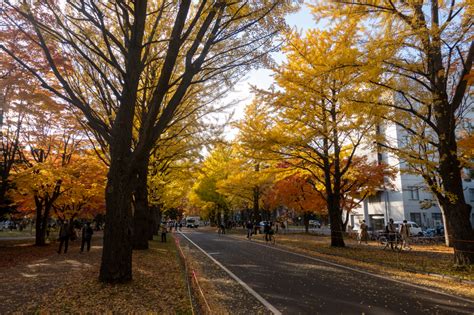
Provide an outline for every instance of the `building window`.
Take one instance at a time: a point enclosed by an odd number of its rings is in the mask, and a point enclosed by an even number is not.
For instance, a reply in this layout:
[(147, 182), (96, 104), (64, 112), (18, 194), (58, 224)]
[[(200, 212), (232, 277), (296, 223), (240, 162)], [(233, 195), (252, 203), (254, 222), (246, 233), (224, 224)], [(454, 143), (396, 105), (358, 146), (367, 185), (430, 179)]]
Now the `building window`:
[(472, 188), (470, 188), (469, 191), (469, 200), (472, 202), (474, 202), (474, 189)]
[(415, 186), (408, 186), (407, 188), (409, 192), (409, 194), (410, 200), (419, 200), (419, 188), (418, 188)]
[(410, 221), (416, 222), (417, 224), (421, 226), (422, 225), (421, 218), (421, 213), (410, 213)]
[(381, 201), (381, 193), (377, 192), (376, 194), (368, 197), (367, 199), (368, 203), (373, 204), (382, 202)]
[(384, 230), (385, 225), (384, 222), (384, 216), (379, 214), (375, 214), (373, 215), (369, 215), (369, 219), (371, 228), (371, 230), (375, 231), (380, 230)]
[(432, 213), (432, 219), (435, 220), (440, 220), (441, 222), (442, 218), (442, 214), (440, 213)]

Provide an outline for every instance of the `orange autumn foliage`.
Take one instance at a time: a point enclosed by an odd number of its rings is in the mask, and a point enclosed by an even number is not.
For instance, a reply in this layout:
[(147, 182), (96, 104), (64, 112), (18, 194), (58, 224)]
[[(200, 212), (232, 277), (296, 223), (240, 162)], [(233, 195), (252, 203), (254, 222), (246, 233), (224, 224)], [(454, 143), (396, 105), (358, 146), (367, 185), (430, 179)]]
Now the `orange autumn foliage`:
[(325, 200), (322, 198), (321, 194), (314, 189), (313, 185), (309, 183), (308, 176), (298, 174), (294, 174), (276, 182), (264, 198), (264, 204), (270, 208), (274, 208), (283, 205), (294, 210), (299, 213), (308, 212), (323, 213), (327, 212)]

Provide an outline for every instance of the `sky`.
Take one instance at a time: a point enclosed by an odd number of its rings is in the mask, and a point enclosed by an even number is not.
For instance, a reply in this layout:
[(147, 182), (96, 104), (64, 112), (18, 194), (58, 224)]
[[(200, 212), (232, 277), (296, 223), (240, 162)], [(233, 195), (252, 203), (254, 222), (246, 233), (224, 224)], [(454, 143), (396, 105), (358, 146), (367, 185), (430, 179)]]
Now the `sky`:
[[(243, 118), (245, 107), (248, 104), (252, 101), (253, 96), (250, 90), (250, 86), (253, 85), (262, 89), (266, 89), (270, 87), (273, 82), (272, 73), (270, 70), (266, 69), (251, 70), (248, 75), (239, 82), (234, 89), (234, 91), (227, 96), (223, 101), (225, 103), (240, 100), (240, 101), (234, 108), (234, 120)], [(304, 31), (310, 28), (315, 28), (316, 23), (313, 19), (309, 8), (303, 5), (299, 12), (291, 14), (286, 17), (286, 21), (290, 27), (295, 28), (300, 31)], [(230, 140), (234, 137), (237, 131), (229, 127), (226, 132), (226, 138)], [(276, 53), (272, 55), (276, 62), (280, 63), (284, 59), (284, 55), (280, 53)]]

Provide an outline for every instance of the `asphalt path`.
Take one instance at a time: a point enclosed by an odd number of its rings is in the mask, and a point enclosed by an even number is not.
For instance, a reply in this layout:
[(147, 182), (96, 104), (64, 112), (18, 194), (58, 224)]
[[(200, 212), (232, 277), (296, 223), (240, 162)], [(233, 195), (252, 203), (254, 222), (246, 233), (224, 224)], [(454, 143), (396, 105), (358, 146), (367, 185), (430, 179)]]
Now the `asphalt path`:
[(276, 246), (269, 246), (252, 241), (238, 239), (224, 235), (220, 236), (215, 233), (201, 232), (197, 230), (183, 231), (183, 240), (187, 237), (238, 278), (255, 293), (260, 296), (282, 314), (422, 314), (474, 314), (474, 302), (407, 284), (375, 276), (302, 255), (289, 252)]

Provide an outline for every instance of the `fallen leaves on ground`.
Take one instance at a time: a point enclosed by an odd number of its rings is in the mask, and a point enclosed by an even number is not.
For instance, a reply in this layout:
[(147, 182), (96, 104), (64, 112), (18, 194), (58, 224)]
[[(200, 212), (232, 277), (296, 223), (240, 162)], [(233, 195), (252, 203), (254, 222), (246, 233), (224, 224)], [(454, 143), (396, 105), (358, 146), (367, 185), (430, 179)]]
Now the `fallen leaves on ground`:
[(74, 275), (73, 279), (68, 279), (68, 283), (43, 302), (40, 311), (86, 313), (94, 312), (135, 313), (184, 314), (191, 313), (189, 297), (187, 295), (186, 286), (178, 260), (173, 242), (161, 243), (154, 241), (150, 243), (150, 249), (146, 251), (134, 251), (133, 262), (133, 279), (130, 283), (113, 285), (100, 283), (97, 279), (98, 269), (94, 268), (84, 273)]
[(42, 258), (46, 257), (55, 253), (57, 249), (55, 244), (48, 245), (44, 246), (34, 246), (34, 240), (2, 240), (0, 243), (0, 269), (10, 268), (15, 266), (20, 263), (26, 263)]
[[(160, 243), (156, 241), (150, 242), (150, 249), (143, 251), (133, 251), (133, 279), (130, 283), (111, 285), (98, 282), (98, 274), (102, 249), (97, 240), (93, 240), (93, 247), (90, 253), (79, 253), (77, 244), (69, 250), (67, 255), (52, 255), (47, 262), (35, 264), (36, 272), (41, 278), (40, 282), (31, 280), (26, 278), (17, 280), (22, 292), (29, 291), (30, 300), (22, 296), (14, 296), (10, 299), (15, 303), (15, 311), (22, 313), (144, 313), (171, 314), (191, 314), (191, 306), (182, 269), (179, 262), (174, 242)], [(19, 269), (19, 273), (23, 274), (22, 268), (27, 270), (31, 265), (13, 267), (11, 270)], [(15, 284), (10, 283), (9, 288), (14, 289)], [(18, 300), (23, 297), (23, 301)]]

